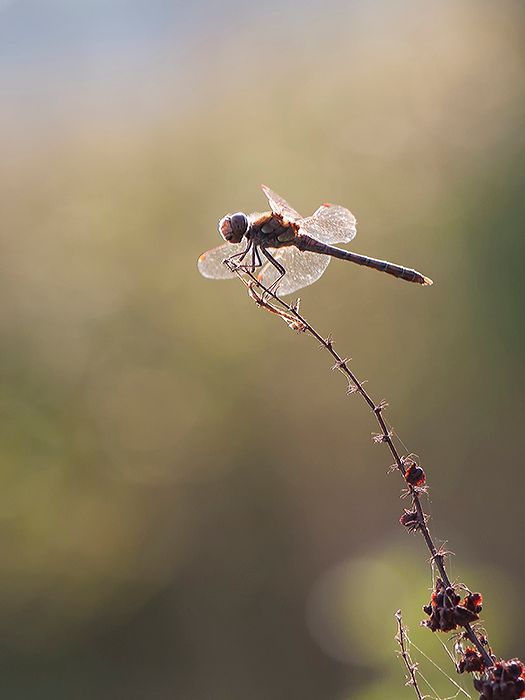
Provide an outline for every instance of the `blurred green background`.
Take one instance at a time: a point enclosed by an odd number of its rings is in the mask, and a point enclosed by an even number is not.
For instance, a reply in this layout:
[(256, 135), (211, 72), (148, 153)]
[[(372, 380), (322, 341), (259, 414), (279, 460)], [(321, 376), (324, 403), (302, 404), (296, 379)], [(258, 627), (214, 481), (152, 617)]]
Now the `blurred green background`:
[[(417, 627), (432, 581), (425, 547), (399, 527), (401, 480), (387, 473), (389, 454), (370, 440), (375, 422), (358, 397), (345, 397), (345, 383), (311, 339), (290, 332), (278, 319), (257, 310), (239, 283), (206, 281), (196, 272), (196, 257), (219, 242), (215, 223), (227, 211), (265, 209), (260, 182), (266, 182), (306, 215), (326, 200), (350, 207), (359, 221), (354, 250), (417, 268), (435, 280), (433, 288), (422, 288), (335, 260), (321, 281), (301, 293), (303, 313), (325, 334), (330, 332), (374, 397), (390, 401), (387, 419), (428, 470), (433, 533), (452, 550), (451, 577), (485, 593), (484, 619), (497, 654), (524, 657), (521, 554), (523, 397), (525, 8), (520, 1), (448, 0), (422, 3), (412, 0), (279, 2), (127, 0), (3, 0), (0, 4), (1, 161), (0, 452), (1, 476), (0, 667), (5, 698), (122, 698), (359, 700), (410, 696), (396, 652), (394, 611), (401, 606), (415, 642), (453, 675), (437, 636)], [(455, 690), (426, 660), (413, 654), (442, 696)]]

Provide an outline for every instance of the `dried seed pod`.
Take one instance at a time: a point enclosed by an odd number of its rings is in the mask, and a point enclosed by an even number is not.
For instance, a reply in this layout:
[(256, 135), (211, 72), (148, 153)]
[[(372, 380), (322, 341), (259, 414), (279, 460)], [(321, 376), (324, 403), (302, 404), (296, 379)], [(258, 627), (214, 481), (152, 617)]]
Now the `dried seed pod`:
[[(481, 594), (470, 594), (462, 602), (460, 597), (452, 586), (445, 587), (443, 581), (438, 578), (431, 598), (430, 604), (423, 608), (424, 612), (429, 616), (428, 620), (423, 621), (423, 625), (434, 631), (441, 631), (446, 632), (454, 630), (459, 626), (463, 626), (479, 619), (479, 615), (473, 608), (478, 607), (481, 611), (481, 605), (475, 605), (481, 601)], [(470, 599), (469, 596), (480, 596), (475, 598)]]
[(480, 693), (480, 700), (516, 700), (525, 696), (525, 688), (524, 667), (522, 662), (518, 659), (512, 659), (509, 661), (501, 660), (496, 662), (494, 666), (486, 670), (481, 678), (474, 679), (474, 687)]
[(467, 647), (463, 653), (458, 663), (458, 672), (463, 673), (465, 672), (470, 673), (475, 672), (480, 673), (485, 670), (485, 666), (482, 655), (477, 650), (475, 647)]
[(426, 480), (426, 476), (424, 470), (418, 465), (413, 461), (405, 470), (404, 477), (407, 483), (415, 487), (420, 487), (424, 485)]
[(470, 593), (466, 596), (462, 602), (462, 605), (476, 614), (480, 613), (482, 609), (483, 599), (481, 593), (475, 592), (477, 593)]
[(420, 527), (419, 523), (419, 519), (417, 511), (413, 510), (404, 509), (404, 513), (402, 515), (399, 520), (400, 524), (406, 527), (410, 531), (417, 531)]

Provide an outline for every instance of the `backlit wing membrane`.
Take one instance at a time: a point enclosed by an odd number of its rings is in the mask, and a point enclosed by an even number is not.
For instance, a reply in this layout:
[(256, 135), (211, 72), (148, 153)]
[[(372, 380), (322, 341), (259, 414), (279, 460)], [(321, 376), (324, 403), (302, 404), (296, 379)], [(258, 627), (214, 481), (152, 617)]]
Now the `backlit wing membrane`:
[[(330, 261), (330, 256), (300, 251), (293, 246), (272, 250), (271, 253), (287, 271), (279, 283), (276, 292), (280, 296), (290, 294), (317, 281), (325, 271)], [(267, 288), (279, 277), (279, 271), (269, 262), (264, 265), (258, 276), (259, 281)]]
[(297, 222), (300, 227), (300, 232), (308, 235), (315, 239), (328, 244), (341, 243), (348, 243), (356, 236), (356, 220), (352, 213), (347, 209), (339, 205), (322, 205), (312, 216), (301, 219)]
[(276, 214), (281, 215), (289, 221), (295, 221), (298, 219), (302, 218), (300, 214), (287, 203), (283, 198), (266, 186), (262, 185), (262, 189), (269, 202), (272, 211)]
[(243, 240), (243, 242), (236, 244), (227, 243), (211, 249), (204, 253), (199, 257), (197, 265), (200, 272), (204, 277), (215, 279), (227, 279), (235, 277), (235, 273), (230, 270), (226, 264), (224, 264), (224, 260), (242, 251), (246, 248), (246, 244)]
[(321, 205), (312, 216), (303, 218), (286, 200), (263, 184), (262, 189), (267, 198), (273, 212), (299, 224), (303, 232), (322, 242), (329, 244), (350, 242), (356, 236), (356, 219), (348, 209), (339, 205)]

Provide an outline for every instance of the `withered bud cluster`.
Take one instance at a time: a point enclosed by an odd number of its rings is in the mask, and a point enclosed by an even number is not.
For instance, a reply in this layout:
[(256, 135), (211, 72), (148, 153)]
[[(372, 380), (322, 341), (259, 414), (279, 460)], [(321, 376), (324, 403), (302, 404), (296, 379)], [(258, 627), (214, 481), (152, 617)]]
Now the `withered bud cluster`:
[(481, 693), (479, 700), (514, 700), (525, 697), (525, 688), (524, 667), (522, 662), (518, 659), (512, 659), (508, 661), (501, 660), (495, 663), (495, 665), (485, 671), (483, 678), (474, 678), (474, 686), (477, 691)]
[(429, 604), (422, 609), (430, 618), (421, 623), (434, 631), (441, 631), (446, 632), (454, 630), (459, 626), (463, 626), (479, 619), (479, 614), (482, 609), (482, 596), (478, 593), (470, 593), (462, 600), (452, 586), (445, 586), (442, 580), (438, 578)]
[(457, 666), (459, 673), (482, 673), (485, 669), (485, 664), (481, 653), (475, 648), (470, 646), (465, 649)]
[(405, 466), (404, 477), (406, 482), (413, 487), (423, 487), (426, 481), (426, 475), (422, 467), (414, 460), (408, 457), (403, 460), (404, 468)]
[(419, 517), (417, 511), (415, 510), (404, 509), (403, 513), (399, 520), (400, 524), (406, 527), (410, 531), (414, 532), (420, 529), (419, 521)]

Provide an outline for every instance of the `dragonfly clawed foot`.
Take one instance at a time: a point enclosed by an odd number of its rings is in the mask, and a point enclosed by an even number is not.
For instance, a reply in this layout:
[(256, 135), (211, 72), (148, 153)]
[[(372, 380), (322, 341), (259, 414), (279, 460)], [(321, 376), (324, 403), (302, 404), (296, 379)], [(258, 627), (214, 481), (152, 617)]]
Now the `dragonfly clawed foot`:
[(241, 266), (239, 263), (232, 259), (226, 258), (228, 259), (223, 260), (223, 264), (232, 272), (237, 272)]

